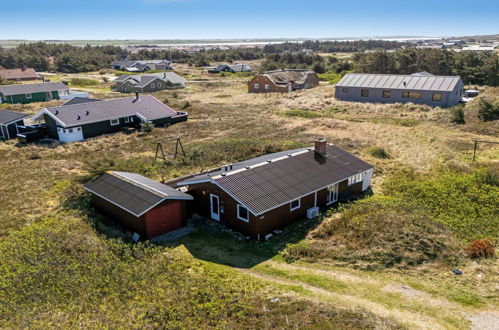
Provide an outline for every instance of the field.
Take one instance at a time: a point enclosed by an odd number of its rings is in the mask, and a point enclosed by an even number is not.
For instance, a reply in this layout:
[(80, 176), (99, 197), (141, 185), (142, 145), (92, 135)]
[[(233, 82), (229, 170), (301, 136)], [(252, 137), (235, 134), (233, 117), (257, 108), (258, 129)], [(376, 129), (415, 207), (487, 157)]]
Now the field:
[[(189, 121), (166, 128), (155, 128), (151, 134), (139, 132), (111, 135), (71, 144), (46, 143), (21, 146), (14, 141), (0, 142), (0, 206), (0, 328), (30, 327), (147, 328), (159, 327), (182, 328), (201, 326), (212, 328), (418, 328), (435, 329), (497, 326), (499, 303), (498, 291), (499, 265), (496, 259), (472, 260), (464, 255), (464, 248), (470, 240), (482, 237), (498, 240), (497, 201), (499, 145), (483, 144), (479, 146), (477, 162), (471, 163), (474, 140), (499, 141), (499, 121), (481, 122), (477, 117), (475, 100), (464, 108), (466, 125), (451, 123), (451, 110), (412, 105), (384, 105), (341, 102), (335, 99), (333, 86), (325, 83), (316, 88), (287, 95), (251, 95), (246, 92), (247, 77), (209, 75), (186, 66), (179, 68), (190, 81), (187, 89), (154, 93), (157, 98), (176, 109), (189, 112)], [(164, 182), (177, 176), (275, 151), (310, 145), (316, 137), (323, 137), (376, 166), (372, 197), (328, 211), (316, 220), (303, 220), (286, 229), (283, 235), (264, 242), (241, 241), (209, 221), (197, 219), (194, 232), (178, 240), (159, 244), (131, 242), (131, 235), (94, 212), (81, 184), (108, 169), (134, 171)], [(388, 211), (401, 205), (407, 210), (412, 204), (389, 204), (413, 199), (403, 191), (417, 194), (416, 202), (430, 205), (423, 211), (432, 225), (415, 227), (413, 213), (404, 218), (393, 215), (394, 222), (385, 221), (390, 213), (371, 213), (381, 217), (379, 227), (362, 228), (378, 234), (385, 228), (403, 236), (389, 243), (386, 235), (375, 236), (379, 243), (356, 237), (355, 243), (370, 243), (356, 263), (341, 253), (353, 253), (335, 234), (353, 235), (352, 229), (333, 229), (337, 219), (358, 219), (362, 207), (383, 205)], [(97, 85), (73, 87), (91, 92), (97, 98), (123, 97), (111, 90), (113, 72), (56, 76), (48, 77), (54, 81), (80, 78), (98, 80)], [(168, 163), (153, 163), (156, 142), (181, 136), (188, 158)], [(450, 256), (420, 260), (417, 248), (411, 242), (429, 240)], [(433, 205), (431, 191), (446, 192), (461, 203), (475, 206), (473, 211), (452, 204), (451, 197)], [(43, 106), (59, 104), (54, 102), (0, 107), (34, 114)], [(474, 188), (455, 196), (444, 187), (462, 188), (445, 180), (472, 183)], [(499, 98), (499, 88), (483, 88), (483, 95)], [(485, 223), (454, 221), (461, 218), (493, 219)], [(387, 264), (387, 256), (401, 257), (404, 262)], [(398, 230), (400, 219), (407, 220), (407, 227)], [(464, 273), (460, 277), (451, 273), (456, 267)], [(329, 251), (329, 255), (317, 254), (318, 249)], [(416, 249), (412, 255), (400, 249)]]

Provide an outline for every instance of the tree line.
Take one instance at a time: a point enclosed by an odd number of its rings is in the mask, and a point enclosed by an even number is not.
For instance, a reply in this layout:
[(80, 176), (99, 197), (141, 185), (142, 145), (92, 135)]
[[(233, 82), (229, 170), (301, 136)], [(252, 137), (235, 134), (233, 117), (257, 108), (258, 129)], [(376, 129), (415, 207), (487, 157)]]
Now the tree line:
[[(397, 42), (377, 40), (365, 41), (308, 41), (297, 43), (270, 44), (264, 47), (224, 49), (213, 49), (192, 53), (181, 50), (157, 49), (142, 49), (135, 54), (116, 46), (91, 46), (79, 47), (66, 44), (57, 44), (41, 42), (23, 44), (11, 49), (0, 49), (0, 67), (11, 68), (31, 67), (39, 71), (54, 71), (66, 73), (73, 73), (95, 71), (108, 68), (111, 61), (128, 57), (135, 59), (170, 59), (175, 63), (185, 63), (195, 66), (207, 66), (214, 62), (236, 62), (242, 60), (251, 60), (262, 59), (261, 71), (289, 68), (311, 69), (319, 73), (327, 73), (342, 74), (346, 72), (380, 73), (391, 74), (410, 74), (415, 72), (426, 71), (436, 75), (460, 75), (466, 84), (473, 84), (499, 86), (499, 71), (498, 54), (491, 52), (457, 52), (448, 50), (407, 48), (394, 50), (403, 44)], [(340, 59), (332, 55), (318, 55), (318, 52), (328, 53), (335, 51), (355, 51), (353, 58)]]
[(352, 63), (354, 72), (371, 73), (396, 74), (409, 74), (417, 72), (426, 71), (436, 75), (457, 75), (461, 76), (465, 84), (471, 84), (497, 86), (499, 85), (499, 56), (494, 52), (457, 52), (448, 50), (430, 49), (420, 49), (409, 48), (393, 52), (379, 51), (368, 53), (355, 53)]

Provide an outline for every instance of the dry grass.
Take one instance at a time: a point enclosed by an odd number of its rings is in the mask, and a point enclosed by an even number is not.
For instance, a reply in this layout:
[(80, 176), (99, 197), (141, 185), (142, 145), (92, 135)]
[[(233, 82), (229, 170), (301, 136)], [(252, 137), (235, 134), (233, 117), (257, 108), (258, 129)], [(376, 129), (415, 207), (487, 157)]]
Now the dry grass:
[[(351, 103), (334, 100), (332, 86), (322, 85), (316, 88), (285, 95), (263, 95), (247, 94), (246, 78), (214, 76), (197, 72), (195, 68), (179, 67), (198, 82), (190, 82), (188, 89), (153, 93), (159, 100), (168, 102), (171, 107), (178, 109), (187, 101), (193, 105), (187, 109), (190, 121), (167, 128), (157, 128), (149, 136), (138, 133), (109, 135), (78, 143), (64, 144), (18, 146), (15, 141), (0, 142), (0, 182), (4, 183), (0, 197), (0, 235), (6, 237), (58, 213), (56, 221), (67, 219), (57, 212), (65, 209), (56, 200), (67, 198), (63, 186), (74, 186), (81, 190), (81, 183), (89, 174), (88, 164), (111, 162), (116, 169), (131, 170), (146, 174), (156, 179), (164, 180), (193, 171), (286, 148), (309, 145), (315, 137), (324, 137), (375, 165), (374, 191), (379, 192), (380, 183), (398, 168), (408, 166), (424, 171), (439, 163), (451, 163), (458, 167), (468, 167), (474, 139), (481, 139), (499, 141), (494, 133), (496, 123), (476, 123), (469, 118), (466, 125), (454, 125), (450, 123), (448, 110), (409, 105), (390, 105)], [(201, 150), (206, 156), (203, 164), (180, 163), (169, 166), (152, 165), (156, 142), (181, 135), (186, 151)], [(279, 322), (268, 321), (271, 326), (284, 326), (286, 312), (293, 316), (291, 320), (296, 325), (320, 327), (320, 323), (308, 324), (299, 322), (300, 318), (324, 318), (334, 299), (326, 299), (327, 304), (315, 313), (300, 303), (273, 307), (279, 315)], [(356, 307), (365, 305), (373, 307), (371, 311), (375, 314), (390, 318), (397, 313), (389, 295), (386, 301), (379, 301), (366, 290), (355, 297)], [(425, 274), (405, 275), (403, 281), (413, 280), (412, 287), (439, 295), (445, 294), (443, 287), (452, 283), (453, 277), (443, 282), (419, 281)], [(58, 105), (60, 100), (42, 104), (1, 106), (28, 113), (36, 113), (41, 107)], [(101, 98), (122, 97), (127, 94), (109, 93), (109, 85), (102, 83), (95, 89), (90, 89), (93, 97)], [(283, 116), (283, 112), (296, 109), (319, 112), (321, 117), (313, 119)], [(407, 307), (419, 325), (432, 312), (418, 304)], [(492, 160), (498, 158), (498, 148), (492, 145), (482, 145), (480, 151), (481, 159)], [(67, 218), (76, 224), (88, 223), (89, 215), (76, 213)], [(368, 151), (374, 146), (385, 149), (391, 158), (377, 158)], [(103, 244), (107, 238), (88, 227), (84, 234)], [(487, 287), (480, 296), (487, 296), (496, 273), (487, 273)], [(348, 326), (367, 326), (359, 313), (359, 323), (344, 323)], [(448, 327), (463, 319), (457, 317), (452, 321), (441, 321)], [(322, 280), (306, 276), (295, 281), (316, 279), (320, 285)], [(449, 289), (459, 299), (466, 300), (457, 291)], [(366, 314), (372, 321), (371, 325), (379, 321), (370, 314)], [(45, 311), (45, 319), (51, 318), (50, 311)], [(290, 287), (278, 287), (289, 293)], [(94, 78), (91, 73), (81, 78)], [(68, 240), (75, 233), (68, 231)], [(300, 296), (308, 294), (297, 289)], [(364, 273), (355, 273), (360, 276), (370, 277)], [(330, 316), (338, 311), (329, 309)], [(426, 316), (418, 319), (417, 312)], [(384, 323), (395, 327), (389, 320)], [(365, 300), (375, 301), (375, 306)], [(269, 325), (262, 321), (259, 325)], [(198, 266), (192, 268), (199, 271)]]

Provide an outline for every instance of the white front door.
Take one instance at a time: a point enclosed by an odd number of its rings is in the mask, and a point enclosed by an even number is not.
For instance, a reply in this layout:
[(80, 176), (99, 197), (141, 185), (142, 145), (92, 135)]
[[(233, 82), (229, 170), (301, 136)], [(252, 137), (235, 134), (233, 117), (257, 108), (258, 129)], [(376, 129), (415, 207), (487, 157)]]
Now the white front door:
[(328, 187), (327, 204), (331, 204), (338, 201), (339, 190), (338, 187), (338, 183), (335, 184)]
[(210, 201), (211, 217), (213, 220), (220, 221), (220, 212), (219, 197), (216, 195), (210, 194)]

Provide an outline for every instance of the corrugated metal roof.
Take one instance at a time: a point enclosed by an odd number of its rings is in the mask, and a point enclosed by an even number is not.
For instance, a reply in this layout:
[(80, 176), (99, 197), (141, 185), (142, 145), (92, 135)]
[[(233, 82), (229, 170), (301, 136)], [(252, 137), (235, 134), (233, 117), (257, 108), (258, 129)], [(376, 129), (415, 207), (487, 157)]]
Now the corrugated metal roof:
[(336, 86), (341, 87), (358, 87), (388, 89), (415, 90), (448, 91), (452, 91), (461, 79), (459, 76), (436, 76), (425, 74), (401, 75), (371, 74), (362, 74), (348, 73), (338, 82)]
[(0, 87), (0, 93), (5, 96), (12, 95), (27, 94), (45, 92), (49, 92), (66, 90), (70, 89), (66, 85), (60, 82), (50, 82), (52, 83), (28, 84), (18, 84), (3, 86)]
[(7, 124), (24, 118), (28, 116), (27, 114), (16, 112), (8, 110), (2, 110), (4, 111), (0, 111), (0, 124)]
[[(210, 180), (231, 195), (250, 210), (254, 215), (260, 215), (270, 210), (321, 189), (331, 184), (344, 180), (351, 176), (372, 168), (372, 166), (351, 154), (334, 145), (328, 145), (326, 157), (318, 156), (312, 148), (302, 149), (280, 153), (277, 158), (270, 162), (259, 156), (258, 161), (264, 160), (261, 164), (256, 163), (247, 168), (238, 166), (231, 171), (227, 171), (224, 176), (220, 172), (210, 173)], [(192, 179), (178, 183), (178, 186), (187, 185), (196, 179)]]
[(66, 127), (85, 124), (136, 115), (137, 114), (149, 121), (176, 116), (177, 112), (150, 95), (140, 95), (139, 100), (134, 97), (121, 98), (68, 105), (64, 105), (45, 109), (45, 111), (49, 112), (53, 118), (55, 118)]
[(85, 189), (98, 196), (105, 199), (132, 214), (139, 217), (157, 205), (168, 199), (177, 200), (192, 200), (193, 197), (170, 187), (135, 173), (110, 171), (97, 179), (84, 185)]

